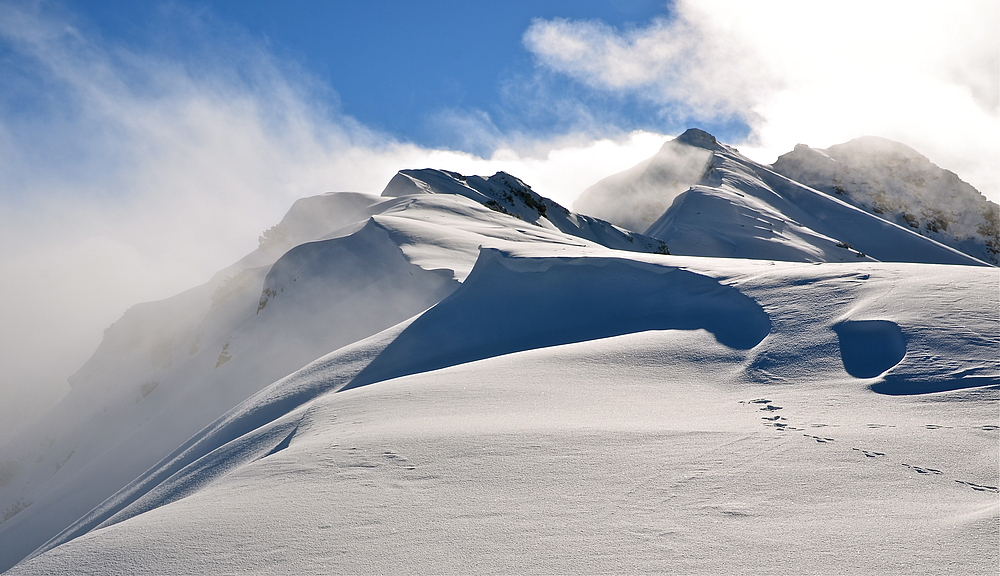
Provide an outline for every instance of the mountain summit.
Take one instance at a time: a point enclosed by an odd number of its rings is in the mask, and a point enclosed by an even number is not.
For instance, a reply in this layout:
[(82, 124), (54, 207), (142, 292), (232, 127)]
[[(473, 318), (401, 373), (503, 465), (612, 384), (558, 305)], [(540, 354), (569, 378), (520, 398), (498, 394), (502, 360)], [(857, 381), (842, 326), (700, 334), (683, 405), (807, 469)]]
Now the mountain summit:
[(779, 157), (772, 167), (775, 171), (808, 186), (845, 201), (872, 214), (905, 227), (972, 256), (996, 265), (1000, 263), (1000, 206), (987, 200), (979, 191), (952, 172), (939, 167), (913, 149), (897, 142), (867, 135), (820, 151), (799, 143), (793, 151)]
[[(831, 148), (831, 155), (800, 146), (771, 167), (754, 162), (702, 130), (691, 129), (664, 145), (656, 155), (626, 171), (606, 178), (583, 192), (575, 208), (665, 241), (673, 254), (815, 262), (848, 262), (864, 258), (885, 261), (980, 265), (997, 262), (996, 207), (954, 175), (938, 168), (910, 148), (884, 140), (861, 140)], [(877, 149), (881, 156), (868, 153)]]

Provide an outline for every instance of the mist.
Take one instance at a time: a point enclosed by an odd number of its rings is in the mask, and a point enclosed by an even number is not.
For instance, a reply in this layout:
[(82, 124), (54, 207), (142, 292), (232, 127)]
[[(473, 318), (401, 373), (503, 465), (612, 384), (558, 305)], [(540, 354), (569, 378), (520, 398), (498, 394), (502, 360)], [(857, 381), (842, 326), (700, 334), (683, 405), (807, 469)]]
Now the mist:
[(675, 140), (667, 143), (651, 158), (621, 173), (605, 178), (585, 190), (574, 204), (574, 209), (579, 212), (598, 217), (631, 230), (645, 232), (671, 205), (677, 196), (699, 182), (704, 174), (712, 153), (705, 149), (687, 145)]
[(0, 66), (6, 82), (0, 101), (0, 263), (6, 291), (0, 307), (7, 329), (0, 331), (0, 434), (7, 435), (51, 406), (70, 390), (66, 380), (94, 353), (106, 329), (134, 304), (165, 298), (207, 281), (214, 273), (255, 249), (261, 232), (276, 224), (296, 199), (329, 191), (359, 191), (378, 194), (398, 169), (433, 167), (489, 175), (501, 169), (517, 175), (541, 193), (568, 205), (584, 187), (655, 152), (668, 136), (640, 131), (603, 139), (590, 134), (567, 134), (544, 140), (519, 137), (496, 141), (488, 158), (457, 151), (428, 149), (367, 128), (338, 110), (335, 90), (288, 61), (277, 59), (264, 43), (236, 30), (206, 32), (200, 17), (174, 8), (187, 56), (181, 57), (162, 47), (179, 39), (161, 38), (146, 50), (112, 44), (52, 6), (6, 2), (0, 11), (0, 46), (7, 57)]
[(742, 122), (749, 128), (745, 138), (726, 139), (754, 160), (768, 164), (800, 142), (820, 149), (868, 134), (906, 143), (944, 168), (956, 172), (995, 202), (1000, 200), (1000, 94), (1000, 53), (999, 4), (988, 0), (914, 5), (906, 2), (781, 2), (751, 3), (728, 0), (680, 1), (671, 6), (670, 14), (633, 28), (617, 29), (595, 21), (535, 20), (524, 36), (524, 43), (542, 68), (573, 79), (597, 91), (621, 98), (634, 98), (659, 108), (666, 119)]

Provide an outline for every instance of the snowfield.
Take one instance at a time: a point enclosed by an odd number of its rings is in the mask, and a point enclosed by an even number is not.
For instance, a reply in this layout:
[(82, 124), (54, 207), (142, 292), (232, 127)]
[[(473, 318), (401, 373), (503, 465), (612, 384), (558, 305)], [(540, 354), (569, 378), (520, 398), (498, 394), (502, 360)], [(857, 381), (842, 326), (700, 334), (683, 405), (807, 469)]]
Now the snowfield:
[(485, 178), (437, 170), (401, 170), (380, 197), (346, 192), (300, 200), (250, 255), (200, 288), (128, 311), (73, 382), (73, 391), (53, 413), (3, 448), (0, 505), (9, 512), (0, 525), (0, 568), (10, 574), (615, 573), (993, 574), (1000, 563), (1000, 419), (1000, 275), (996, 267), (751, 162), (701, 131), (690, 131), (663, 150), (699, 148), (674, 165), (654, 159), (587, 192), (594, 207), (618, 185), (644, 210), (663, 208), (642, 198), (661, 181), (670, 198), (661, 214), (631, 216), (652, 223), (644, 235), (561, 207), (507, 173)]

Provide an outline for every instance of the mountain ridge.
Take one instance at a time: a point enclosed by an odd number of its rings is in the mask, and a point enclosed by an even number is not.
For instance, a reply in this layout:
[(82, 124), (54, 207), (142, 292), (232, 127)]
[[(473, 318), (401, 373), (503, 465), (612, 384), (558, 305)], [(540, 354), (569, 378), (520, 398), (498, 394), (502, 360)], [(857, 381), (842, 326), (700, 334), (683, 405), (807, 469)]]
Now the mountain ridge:
[[(133, 567), (182, 572), (219, 571), (218, 558), (237, 558), (246, 571), (268, 571), (241, 551), (245, 541), (258, 555), (274, 543), (299, 552), (277, 566), (292, 572), (319, 558), (336, 558), (329, 545), (357, 551), (370, 543), (386, 554), (367, 554), (373, 571), (393, 571), (394, 548), (448, 559), (442, 544), (465, 536), (487, 548), (513, 533), (554, 534), (575, 481), (591, 473), (604, 502), (625, 502), (637, 514), (591, 516), (581, 509), (580, 526), (596, 525), (603, 534), (627, 527), (615, 541), (653, 559), (664, 548), (627, 535), (674, 531), (645, 516), (654, 494), (684, 494), (695, 499), (651, 508), (676, 510), (682, 526), (698, 526), (707, 516), (743, 534), (772, 533), (766, 527), (834, 522), (833, 539), (849, 525), (870, 539), (883, 536), (890, 523), (856, 517), (846, 496), (832, 508), (782, 509), (771, 501), (821, 502), (831, 484), (849, 491), (845, 478), (871, 478), (871, 505), (891, 506), (883, 517), (909, 519), (904, 533), (916, 541), (935, 533), (944, 547), (976, 566), (988, 564), (988, 554), (962, 546), (964, 532), (939, 533), (913, 520), (913, 501), (938, 501), (967, 528), (983, 518), (982, 496), (996, 491), (992, 430), (984, 423), (1000, 386), (995, 354), (1000, 335), (994, 271), (987, 264), (752, 161), (697, 128), (663, 144), (657, 155), (592, 187), (587, 202), (624, 190), (614, 212), (639, 222), (664, 206), (643, 233), (560, 206), (505, 171), (486, 178), (437, 169), (400, 170), (379, 194), (331, 193), (297, 200), (278, 224), (261, 234), (258, 249), (198, 286), (166, 300), (134, 306), (108, 330), (100, 347), (74, 377), (71, 392), (54, 411), (0, 449), (0, 570), (23, 573), (102, 572), (108, 551), (128, 549)], [(767, 471), (776, 446), (824, 475), (790, 484), (772, 475), (766, 503), (749, 494), (729, 494), (733, 479)], [(396, 533), (392, 518), (367, 519), (397, 492), (401, 503), (464, 496), (448, 506), (426, 509), (436, 533), (426, 542), (418, 529)], [(679, 480), (625, 461), (592, 471), (578, 462), (615, 459), (628, 437), (691, 477)], [(317, 526), (237, 534), (235, 519), (254, 515), (261, 501), (230, 498), (248, 486), (268, 496), (266, 509), (282, 527), (306, 518)], [(538, 499), (520, 502), (526, 480), (507, 467), (528, 470), (540, 446), (555, 446), (551, 480), (536, 486)], [(925, 496), (896, 476), (927, 460), (953, 476)], [(614, 558), (605, 538), (555, 541), (578, 557)], [(934, 437), (938, 413), (979, 457), (969, 460)], [(903, 461), (861, 473), (847, 465), (851, 457), (866, 464), (896, 450)], [(211, 526), (202, 558), (181, 544), (200, 526)], [(317, 497), (336, 486), (360, 495), (379, 487), (355, 509), (353, 499)], [(707, 473), (719, 483), (704, 491), (674, 489)], [(475, 528), (512, 514), (518, 517), (485, 537)], [(615, 492), (638, 477), (662, 486)], [(513, 553), (492, 568), (523, 569)], [(746, 553), (743, 546), (725, 549), (727, 563)], [(825, 457), (812, 449), (829, 443), (840, 451)], [(398, 438), (427, 437), (428, 444), (398, 444)], [(709, 452), (726, 465), (703, 465)], [(930, 448), (907, 444), (917, 434)], [(322, 523), (301, 506), (323, 511)], [(925, 261), (880, 262), (885, 256)], [(462, 571), (446, 561), (440, 571)], [(495, 462), (490, 447), (504, 446)]]
[[(736, 149), (718, 143), (712, 134), (693, 128), (665, 144), (656, 155), (630, 169), (607, 178), (584, 191), (576, 205), (610, 221), (635, 226), (649, 222), (643, 233), (664, 240), (675, 254), (831, 262), (870, 258), (886, 261), (976, 265), (992, 265), (975, 256), (913, 232), (910, 228), (805, 185), (773, 168), (748, 159)], [(788, 155), (777, 166), (789, 172)]]

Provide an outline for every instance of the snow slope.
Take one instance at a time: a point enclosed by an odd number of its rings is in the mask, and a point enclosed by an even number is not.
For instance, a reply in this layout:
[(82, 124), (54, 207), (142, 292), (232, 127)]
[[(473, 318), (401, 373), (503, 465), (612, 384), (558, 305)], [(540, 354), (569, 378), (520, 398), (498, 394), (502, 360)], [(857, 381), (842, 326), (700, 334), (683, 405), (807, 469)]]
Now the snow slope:
[[(468, 178), (489, 192), (496, 185), (500, 204), (490, 209), (469, 196), (464, 181), (451, 173), (429, 170), (418, 173), (435, 186), (434, 193), (415, 188), (410, 195), (389, 192), (383, 197), (353, 193), (328, 194), (298, 201), (283, 220), (263, 234), (259, 249), (203, 285), (167, 300), (135, 306), (110, 328), (94, 356), (71, 378), (72, 390), (53, 412), (17, 437), (8, 440), (0, 453), (0, 569), (5, 569), (138, 476), (208, 424), (262, 388), (330, 351), (377, 333), (426, 309), (454, 290), (469, 273), (482, 246), (502, 248), (521, 243), (542, 243), (549, 247), (601, 247), (602, 241), (623, 249), (661, 251), (662, 242), (618, 229), (605, 222), (571, 213), (506, 175)], [(546, 206), (548, 213), (528, 212), (530, 206)]]
[[(653, 227), (665, 242), (566, 210), (506, 173), (486, 178), (439, 170), (403, 170), (380, 195), (338, 193), (303, 199), (261, 237), (260, 248), (204, 285), (167, 300), (136, 306), (109, 330), (101, 347), (73, 379), (73, 390), (52, 414), (4, 446), (0, 459), (0, 568), (14, 574), (472, 572), (760, 572), (837, 573), (986, 572), (998, 563), (997, 401), (1000, 397), (1000, 305), (997, 270), (974, 259), (752, 163), (703, 132), (691, 130), (666, 148), (709, 159), (697, 185), (679, 193)], [(835, 244), (844, 240), (881, 243), (869, 258)], [(894, 256), (936, 263), (884, 263)], [(675, 255), (702, 250), (723, 258)]]
[(815, 262), (845, 262), (870, 259), (882, 261), (980, 265), (984, 262), (813, 189), (745, 157), (735, 149), (717, 142), (712, 135), (692, 128), (666, 145), (655, 157), (627, 171), (609, 178), (586, 190), (576, 205), (578, 209), (588, 208), (618, 224), (651, 222), (643, 233), (665, 241), (673, 254)]
[(838, 197), (868, 212), (916, 231), (937, 241), (995, 265), (1000, 264), (1000, 207), (986, 199), (980, 192), (951, 172), (940, 168), (909, 147), (883, 138), (866, 136), (821, 151), (801, 144), (792, 151), (779, 157), (773, 166), (776, 172), (830, 195)]
[[(985, 573), (997, 564), (997, 400), (1000, 395), (995, 269), (932, 265), (866, 263), (810, 265), (632, 254), (589, 247), (549, 257), (528, 244), (506, 251), (484, 250), (467, 281), (435, 307), (371, 338), (338, 350), (265, 389), (216, 422), (63, 533), (11, 574), (260, 571), (279, 573), (356, 572), (722, 572), (885, 573)], [(578, 285), (584, 275), (593, 286), (566, 297), (559, 286)]]

